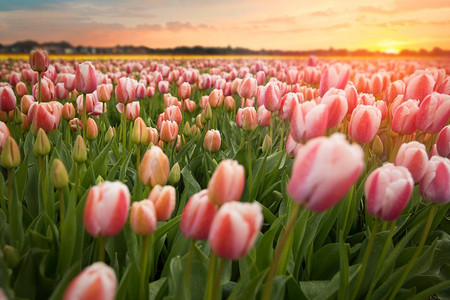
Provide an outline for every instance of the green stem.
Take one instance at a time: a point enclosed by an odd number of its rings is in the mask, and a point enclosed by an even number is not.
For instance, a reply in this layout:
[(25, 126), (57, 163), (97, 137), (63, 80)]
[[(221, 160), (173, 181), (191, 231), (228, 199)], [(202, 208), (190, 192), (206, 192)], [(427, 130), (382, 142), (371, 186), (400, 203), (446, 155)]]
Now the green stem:
[(72, 193), (73, 194), (75, 203), (78, 203), (78, 192), (80, 177), (80, 164), (78, 163), (74, 163), (76, 164), (75, 181), (74, 187)]
[[(8, 169), (7, 175), (8, 177), (8, 196), (9, 206), (11, 206), (14, 200), (13, 199), (13, 188), (12, 183), (13, 177), (13, 173), (12, 169)], [(7, 217), (8, 215), (6, 211), (6, 205), (4, 208), (4, 212)], [(2, 204), (5, 205), (4, 203), (4, 199), (2, 199)]]
[(140, 162), (140, 146), (141, 148), (140, 144), (136, 145), (137, 148), (136, 149), (136, 157), (137, 155), (136, 164), (136, 170), (140, 169), (139, 168)]
[(123, 132), (122, 133), (123, 152), (123, 156), (125, 157), (126, 139), (126, 108), (127, 104), (124, 104), (123, 107), (122, 118), (123, 122), (122, 129)]
[(285, 129), (284, 126), (284, 122), (280, 123), (282, 124), (281, 129), (281, 134), (279, 148), (280, 152), (283, 148), (284, 142), (284, 133)]
[(188, 257), (184, 278), (184, 282), (187, 287), (189, 284), (189, 279), (192, 263), (193, 255), (195, 247), (195, 240), (192, 240), (190, 245)]
[(44, 157), (39, 155), (38, 160), (40, 171), (40, 177), (42, 193), (42, 198), (45, 210), (49, 217), (53, 222), (54, 218), (54, 217), (52, 213), (53, 209), (49, 206), (51, 206), (49, 201), (48, 200), (47, 194), (46, 175)]
[(70, 148), (72, 147), (71, 142), (71, 128), (69, 122), (66, 122), (66, 140), (68, 144), (70, 147)]
[[(249, 172), (248, 170), (249, 176), (249, 180), (248, 178), (249, 184), (249, 193), (250, 193), (252, 186), (252, 161), (251, 144), (251, 139), (252, 135), (250, 131), (248, 137), (248, 164)], [(248, 200), (253, 201), (253, 199), (250, 199)]]
[(205, 296), (204, 300), (212, 300), (213, 295), (213, 291), (214, 277), (216, 260), (216, 256), (212, 250), (211, 250), (210, 254), (208, 271), (206, 287)]
[(86, 93), (83, 93), (83, 107), (82, 114), (83, 132), (83, 138), (86, 143), (86, 123), (87, 119), (86, 106)]
[[(219, 262), (218, 270), (217, 271), (215, 275), (215, 279), (213, 289), (212, 299), (217, 299), (218, 293), (220, 290), (220, 281), (223, 268), (225, 260), (223, 259), (218, 258)], [(220, 300), (223, 297), (219, 297)]]
[(141, 294), (140, 299), (148, 299), (148, 297), (146, 297), (146, 283), (148, 282), (147, 269), (149, 253), (151, 242), (152, 235), (145, 235), (147, 236), (143, 236), (142, 241), (141, 258), (140, 263), (141, 261), (141, 275), (140, 296)]
[(274, 277), (278, 268), (279, 262), (285, 245), (289, 237), (301, 211), (301, 207), (296, 203), (294, 203), (293, 210), (284, 230), (276, 247), (274, 257), (269, 271), (264, 290), (262, 300), (266, 300), (270, 299)]
[(373, 279), (368, 292), (365, 298), (366, 300), (370, 299), (370, 297), (378, 281), (378, 277), (383, 265), (384, 259), (387, 253), (393, 235), (395, 231), (396, 225), (396, 220), (394, 220), (391, 225), (391, 227), (387, 238), (381, 253)]
[(63, 191), (62, 189), (58, 189), (59, 197), (59, 201), (60, 219), (60, 223), (61, 229), (62, 229), (64, 225), (65, 215), (64, 198)]
[(38, 103), (42, 102), (41, 101), (41, 72), (38, 72)]
[(98, 241), (98, 261), (103, 262), (105, 261), (105, 237), (104, 237), (100, 235), (97, 237)]
[(365, 272), (370, 255), (373, 244), (375, 237), (380, 221), (378, 218), (376, 218), (371, 234), (363, 259), (361, 269), (359, 270), (355, 288), (354, 287), (354, 292), (350, 299), (354, 299), (356, 298), (361, 284), (365, 274)]
[(431, 227), (436, 210), (437, 206), (434, 202), (431, 206), (424, 231), (422, 235), (422, 238), (413, 256), (409, 261), (409, 262), (397, 283), (389, 299), (389, 300), (393, 300), (397, 294), (404, 282), (407, 276), (414, 265), (416, 261), (419, 256), (428, 236), (429, 231)]

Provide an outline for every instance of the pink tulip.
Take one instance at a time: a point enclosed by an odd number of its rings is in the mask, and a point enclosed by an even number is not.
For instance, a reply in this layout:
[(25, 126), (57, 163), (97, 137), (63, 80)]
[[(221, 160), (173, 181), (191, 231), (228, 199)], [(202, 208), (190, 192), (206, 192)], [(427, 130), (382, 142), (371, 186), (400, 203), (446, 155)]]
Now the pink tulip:
[(121, 182), (117, 181), (113, 182), (105, 181), (91, 188), (87, 196), (84, 212), (84, 224), (87, 232), (94, 237), (100, 236), (109, 237), (117, 235), (122, 229), (127, 219), (129, 207), (130, 207), (130, 193), (127, 186)]
[(327, 128), (331, 128), (336, 126), (343, 120), (347, 113), (348, 109), (348, 105), (345, 92), (343, 90), (339, 90), (332, 87), (328, 92), (327, 91), (320, 102), (328, 107), (328, 115)]
[(324, 96), (326, 92), (332, 88), (343, 89), (346, 87), (348, 80), (350, 76), (350, 68), (346, 66), (343, 66), (339, 64), (334, 64), (326, 69), (321, 76), (319, 93), (320, 97)]
[(27, 114), (29, 109), (34, 102), (35, 102), (33, 96), (29, 95), (24, 95), (21, 100), (20, 103), (20, 109), (23, 114)]
[(7, 86), (5, 87), (0, 87), (0, 110), (7, 112), (14, 110), (16, 106), (16, 97), (13, 90), (9, 87)]
[(447, 125), (440, 131), (437, 140), (436, 145), (436, 149), (439, 155), (443, 157), (446, 157), (450, 159), (450, 125)]
[(280, 89), (278, 85), (274, 83), (268, 83), (266, 86), (265, 90), (264, 99), (264, 105), (266, 109), (272, 112), (273, 111), (277, 111), (280, 107), (281, 97), (281, 93)]
[(160, 135), (160, 139), (165, 142), (172, 142), (176, 140), (178, 133), (179, 128), (177, 123), (175, 121), (164, 120), (161, 124)]
[(403, 81), (399, 80), (396, 81), (391, 83), (388, 88), (386, 92), (387, 96), (386, 98), (386, 102), (389, 104), (393, 102), (395, 98), (399, 95), (404, 94), (405, 89), (405, 85)]
[(388, 109), (386, 102), (382, 100), (378, 100), (380, 101), (376, 101), (374, 104), (375, 107), (378, 108), (381, 113), (381, 119), (382, 121), (387, 117)]
[(155, 209), (158, 222), (159, 221), (165, 221), (169, 219), (175, 207), (176, 197), (176, 192), (174, 186), (165, 186), (155, 185), (151, 191), (147, 199), (153, 202)]
[(278, 113), (278, 117), (283, 120), (289, 120), (289, 122), (292, 118), (293, 113), (297, 104), (300, 103), (299, 98), (296, 93), (287, 93), (281, 98), (280, 107)]
[(355, 108), (356, 108), (358, 100), (358, 96), (357, 91), (353, 84), (348, 84), (344, 90), (346, 95), (348, 109), (347, 110), (347, 116), (351, 116), (352, 113)]
[(49, 102), (38, 103), (34, 102), (30, 107), (28, 113), (28, 121), (32, 126), (32, 131), (36, 133), (40, 127), (46, 132), (52, 131), (58, 128), (62, 112), (63, 105), (58, 102), (53, 101)]
[(326, 210), (338, 202), (355, 182), (361, 174), (364, 167), (364, 154), (360, 146), (354, 144), (350, 145), (342, 134), (334, 134), (330, 137), (322, 137), (311, 140), (299, 149), (294, 162), (291, 179), (288, 184), (287, 189), (288, 194), (299, 204), (303, 204), (309, 209), (318, 212)]
[[(44, 76), (41, 80), (41, 96), (40, 101), (44, 102), (48, 102), (56, 99), (56, 95), (54, 83), (48, 78)], [(33, 86), (32, 93), (35, 99), (38, 99), (38, 84), (37, 84)]]
[(182, 122), (182, 113), (179, 107), (173, 105), (166, 108), (165, 107), (164, 115), (164, 119), (166, 120), (173, 121), (179, 124)]
[(72, 91), (75, 89), (75, 75), (73, 74), (66, 73), (63, 77), (63, 81), (64, 85), (67, 90)]
[(369, 88), (371, 93), (375, 95), (380, 94), (383, 90), (383, 80), (381, 75), (377, 73), (375, 74), (373, 74), (369, 82)]
[(419, 101), (417, 100), (408, 100), (397, 107), (392, 118), (392, 129), (394, 132), (406, 135), (411, 134), (416, 130), (416, 120), (419, 110), (419, 105), (418, 107)]
[(317, 104), (312, 101), (308, 101), (303, 103), (297, 104), (295, 108), (292, 116), (290, 128), (292, 137), (296, 142), (301, 143), (305, 142), (313, 138), (321, 136), (324, 134), (327, 128), (328, 112), (328, 107), (324, 104)]
[(132, 229), (136, 234), (141, 235), (148, 235), (152, 234), (155, 230), (157, 226), (157, 219), (155, 207), (151, 200), (143, 200), (138, 202), (134, 202), (131, 207), (130, 218), (130, 224)]
[(168, 92), (169, 88), (169, 82), (167, 81), (159, 81), (158, 84), (158, 89), (161, 94), (164, 94)]
[(98, 101), (103, 102), (109, 102), (111, 97), (111, 93), (107, 85), (105, 84), (100, 84), (99, 86), (98, 84), (96, 91), (97, 91), (97, 95)]
[(441, 85), (438, 90), (439, 93), (443, 94), (450, 95), (450, 79), (448, 76)]
[(202, 190), (202, 191), (191, 196), (184, 209), (182, 215), (180, 223), (180, 228), (184, 236), (192, 239), (199, 240), (206, 240), (208, 237), (212, 223), (215, 217), (218, 207), (208, 199), (208, 190)]
[(409, 200), (414, 186), (414, 181), (408, 169), (402, 166), (394, 166), (393, 164), (389, 163), (378, 168), (369, 175), (366, 181), (365, 186), (366, 203), (367, 211), (374, 217), (378, 217), (385, 221), (392, 221), (399, 217)]
[[(208, 98), (209, 103), (211, 107), (212, 108), (216, 108), (222, 106), (223, 100), (224, 100), (224, 96), (223, 91), (218, 89), (214, 89), (210, 94)], [(205, 105), (206, 107), (206, 104)]]
[(62, 118), (65, 120), (70, 120), (74, 118), (75, 116), (75, 109), (72, 103), (66, 102), (63, 107), (62, 110)]
[(97, 75), (94, 66), (89, 62), (83, 62), (77, 66), (75, 77), (75, 86), (76, 90), (80, 93), (92, 93), (96, 90), (97, 86)]
[(58, 83), (55, 88), (56, 99), (61, 100), (66, 99), (68, 95), (68, 90), (65, 88), (63, 83)]
[(266, 76), (264, 71), (258, 71), (255, 76), (258, 85), (263, 85), (265, 81)]
[(5, 142), (7, 138), (11, 136), (8, 128), (5, 123), (0, 121), (0, 154), (2, 150)]
[(49, 57), (47, 51), (39, 48), (31, 51), (30, 54), (29, 62), (31, 67), (34, 71), (40, 72), (44, 72), (48, 69), (49, 63)]
[(121, 103), (131, 103), (135, 100), (136, 96), (136, 90), (133, 83), (131, 79), (126, 77), (121, 77), (118, 81), (115, 91), (116, 99)]
[(26, 86), (24, 82), (18, 82), (15, 87), (15, 90), (17, 97), (23, 97), (23, 96), (28, 94), (28, 91)]
[(263, 218), (261, 206), (256, 202), (250, 203), (230, 202), (224, 204), (217, 213), (212, 223), (208, 239), (212, 250), (220, 257), (226, 259), (237, 260), (246, 256), (255, 243), (258, 234), (263, 224)]
[(86, 300), (112, 300), (115, 298), (117, 286), (117, 279), (114, 270), (103, 262), (97, 262), (85, 268), (78, 276), (73, 279), (65, 291), (63, 298), (63, 300), (77, 300), (81, 299)]
[(178, 90), (178, 94), (179, 98), (183, 100), (189, 98), (191, 94), (191, 85), (189, 83), (185, 82), (181, 84)]
[(434, 79), (431, 75), (425, 74), (421, 74), (415, 76), (410, 79), (407, 85), (405, 92), (405, 96), (406, 100), (412, 99), (422, 101), (425, 97), (433, 92), (433, 88), (435, 83)]
[(262, 127), (266, 127), (270, 126), (271, 118), (271, 113), (270, 111), (266, 109), (264, 105), (263, 105), (259, 107), (258, 106), (257, 115), (257, 119), (258, 125)]
[(147, 97), (152, 98), (154, 96), (155, 92), (155, 87), (151, 86), (149, 86), (148, 88), (147, 86), (146, 93)]
[[(127, 105), (126, 114), (126, 119), (129, 121), (134, 121), (138, 116), (139, 118), (140, 110), (140, 105), (139, 101), (134, 101), (132, 102), (125, 105)], [(124, 105), (123, 103), (119, 103), (115, 105), (117, 109), (120, 113), (121, 115), (123, 112)]]
[(220, 132), (217, 130), (211, 129), (213, 130), (208, 130), (205, 135), (204, 141), (203, 145), (206, 150), (211, 152), (215, 152), (219, 150), (221, 145), (221, 139)]
[(295, 157), (302, 144), (296, 142), (290, 133), (287, 138), (286, 145), (286, 151), (288, 156), (291, 157)]
[(236, 120), (236, 122), (237, 126), (247, 131), (251, 131), (255, 129), (257, 126), (257, 115), (256, 111), (254, 107), (246, 107), (244, 108), (240, 108), (237, 113)]
[(427, 166), (428, 160), (428, 156), (424, 145), (416, 141), (413, 141), (408, 143), (402, 144), (399, 149), (394, 163), (397, 166), (403, 166), (407, 168), (410, 172), (415, 182), (419, 182), (423, 176), (425, 172)]
[(419, 110), (417, 116), (416, 123), (417, 129), (431, 134), (435, 134), (439, 132), (443, 127), (447, 125), (450, 119), (450, 96), (433, 92), (431, 95), (426, 96), (424, 100), (420, 104)]
[(378, 108), (373, 106), (363, 105), (358, 105), (354, 110), (351, 117), (348, 127), (348, 132), (350, 137), (359, 143), (366, 143), (370, 142), (374, 138), (378, 131), (380, 127), (381, 121), (381, 113)]
[(237, 91), (241, 98), (251, 98), (255, 96), (257, 87), (257, 82), (255, 78), (251, 78), (247, 77), (248, 78), (243, 79), (239, 86)]
[(220, 162), (215, 171), (208, 184), (208, 194), (210, 201), (218, 205), (221, 205), (227, 202), (234, 201), (239, 201), (242, 195), (244, 189), (245, 183), (245, 171), (244, 167), (238, 164), (237, 161), (227, 159)]
[(444, 204), (450, 202), (450, 159), (438, 156), (432, 156), (429, 161), (424, 175), (419, 183), (419, 189), (422, 197), (432, 202)]
[(135, 95), (136, 99), (144, 99), (146, 95), (146, 89), (145, 85), (141, 83), (137, 83), (135, 86)]
[(148, 186), (165, 185), (167, 181), (170, 169), (169, 161), (167, 157), (164, 153), (160, 148), (156, 146), (152, 146), (149, 150), (146, 151), (139, 166), (138, 171), (138, 175), (140, 180), (144, 185)]

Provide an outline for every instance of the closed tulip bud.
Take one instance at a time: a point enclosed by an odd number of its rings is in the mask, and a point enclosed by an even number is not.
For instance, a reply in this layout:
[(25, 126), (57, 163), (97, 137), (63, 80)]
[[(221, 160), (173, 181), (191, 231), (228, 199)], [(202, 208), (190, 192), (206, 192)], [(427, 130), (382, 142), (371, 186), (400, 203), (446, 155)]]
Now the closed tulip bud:
[(131, 207), (130, 217), (130, 221), (131, 227), (134, 232), (139, 235), (148, 235), (152, 234), (155, 230), (157, 226), (157, 219), (155, 207), (152, 201), (148, 200), (143, 200), (138, 202), (134, 202)]
[(131, 138), (132, 142), (138, 145), (147, 143), (148, 137), (149, 139), (148, 134), (147, 127), (145, 123), (142, 118), (138, 117), (134, 122), (133, 131), (132, 129)]
[(174, 185), (179, 182), (181, 176), (180, 167), (180, 166), (178, 162), (174, 164), (169, 173), (168, 180), (171, 185)]
[(91, 141), (95, 140), (98, 136), (98, 127), (96, 123), (92, 118), (88, 118), (86, 122), (86, 138)]
[(6, 139), (3, 146), (2, 153), (0, 161), (0, 163), (3, 167), (7, 169), (11, 169), (16, 167), (20, 164), (21, 158), (20, 150), (16, 142), (13, 138), (9, 136)]
[(107, 144), (108, 143), (115, 137), (116, 133), (115, 129), (116, 128), (109, 126), (108, 130), (105, 135), (104, 140)]
[(299, 149), (295, 159), (292, 171), (292, 175), (287, 186), (287, 193), (299, 204), (303, 204), (309, 209), (318, 212), (328, 209), (339, 201), (356, 181), (364, 168), (364, 154), (360, 146), (356, 145), (350, 145), (342, 134), (334, 134), (330, 137), (322, 137), (311, 140)]
[(438, 153), (440, 156), (450, 158), (450, 125), (447, 125), (440, 131), (437, 140), (436, 145), (436, 149)]
[(226, 259), (237, 260), (246, 256), (253, 246), (263, 223), (263, 218), (261, 206), (258, 202), (250, 203), (230, 202), (223, 205), (216, 214), (212, 223), (208, 239), (212, 250), (220, 257)]
[(376, 135), (372, 142), (372, 152), (377, 155), (381, 155), (382, 154), (384, 150), (384, 146), (383, 143), (378, 135)]
[(115, 298), (117, 286), (117, 280), (113, 269), (102, 262), (96, 262), (86, 268), (77, 276), (71, 282), (64, 293), (63, 300), (71, 300), (82, 299), (91, 300), (95, 299), (108, 300), (112, 300)]
[(245, 169), (236, 161), (227, 159), (220, 162), (212, 176), (208, 184), (208, 194), (210, 201), (211, 201), (218, 205), (221, 205), (227, 202), (234, 201), (239, 201), (242, 195), (244, 189), (245, 183)]
[(188, 137), (191, 136), (191, 128), (189, 124), (190, 123), (186, 121), (186, 122), (183, 128), (183, 134)]
[[(13, 269), (14, 268), (20, 263), (20, 254), (17, 249), (9, 245), (6, 245), (3, 250), (4, 260), (9, 268)], [(7, 300), (6, 296), (4, 299), (5, 300)], [(1, 297), (0, 295), (0, 299), (2, 299)]]
[(235, 109), (236, 105), (233, 97), (231, 96), (226, 96), (224, 100), (224, 107), (225, 111), (233, 111)]
[(267, 133), (266, 135), (263, 142), (262, 148), (262, 152), (265, 153), (271, 148), (272, 144), (272, 139)]
[(96, 90), (97, 86), (97, 75), (94, 66), (89, 62), (82, 62), (84, 63), (78, 64), (75, 75), (75, 86), (76, 90), (80, 93), (92, 93)]
[(259, 126), (263, 127), (267, 127), (270, 125), (271, 119), (271, 113), (270, 111), (266, 109), (264, 105), (263, 105), (259, 107), (258, 106), (257, 115), (257, 122)]
[(86, 161), (87, 157), (87, 152), (85, 143), (83, 139), (80, 135), (78, 135), (75, 141), (75, 142), (72, 153), (72, 157), (75, 162), (79, 163), (83, 163)]
[(8, 128), (5, 123), (0, 121), (0, 152), (2, 151), (3, 147), (4, 144), (8, 136), (9, 138), (10, 136), (10, 132)]
[(61, 160), (57, 159), (54, 159), (51, 169), (51, 181), (53, 185), (56, 189), (61, 189), (67, 186), (68, 184), (68, 174), (66, 169), (64, 165)]
[(33, 148), (33, 151), (34, 155), (39, 157), (41, 156), (45, 156), (50, 153), (51, 147), (50, 142), (47, 135), (43, 129), (39, 129), (37, 135)]
[(442, 128), (447, 125), (450, 119), (450, 95), (446, 95), (437, 93), (433, 93), (430, 95), (426, 96), (424, 100), (420, 104), (418, 111), (415, 126), (416, 124), (417, 129), (432, 134), (438, 133)]
[(170, 168), (169, 161), (167, 157), (161, 149), (160, 147), (153, 146), (148, 150), (147, 150), (143, 157), (138, 170), (139, 179), (144, 185), (148, 186), (165, 185), (167, 181)]
[(117, 235), (122, 229), (127, 219), (130, 202), (130, 193), (126, 185), (118, 181), (115, 182), (105, 181), (90, 189), (86, 199), (86, 202), (84, 212), (84, 223), (86, 230), (91, 236), (96, 237), (100, 235), (104, 237), (109, 237)]
[(381, 113), (379, 109), (373, 106), (359, 104), (353, 111), (348, 127), (350, 137), (359, 143), (367, 143), (371, 141), (375, 136), (380, 128), (381, 120)]
[(68, 102), (66, 102), (63, 107), (62, 110), (62, 118), (65, 120), (70, 120), (74, 118), (75, 116), (75, 108), (73, 104)]
[(165, 221), (169, 219), (175, 207), (176, 197), (176, 192), (174, 186), (163, 186), (157, 185), (153, 187), (153, 188), (148, 197), (148, 199), (152, 201), (155, 207), (156, 215), (158, 221)]
[(221, 145), (221, 139), (220, 132), (217, 130), (216, 130), (213, 129), (206, 132), (204, 140), (204, 148), (209, 151), (211, 152), (215, 152), (219, 150)]
[(20, 124), (24, 121), (23, 120), (22, 114), (19, 108), (17, 106), (14, 111), (14, 115), (13, 119), (16, 124)]
[(111, 93), (107, 85), (105, 84), (100, 84), (97, 88), (96, 90), (97, 92), (98, 101), (103, 102), (109, 102), (111, 97)]
[(212, 112), (210, 104), (208, 103), (205, 108), (205, 109), (202, 113), (202, 115), (206, 121), (207, 121), (211, 120), (212, 116)]
[(47, 51), (46, 51), (42, 49), (31, 50), (30, 55), (29, 62), (32, 69), (37, 72), (44, 72), (48, 69), (49, 63), (49, 57)]
[(438, 156), (432, 156), (429, 161), (424, 175), (419, 183), (419, 189), (422, 197), (432, 202), (437, 203), (445, 204), (450, 202), (450, 159)]
[(18, 82), (15, 87), (15, 91), (17, 96), (20, 97), (22, 97), (28, 93), (27, 88), (24, 82)]
[(12, 111), (13, 111), (16, 106), (16, 96), (14, 95), (14, 91), (9, 87), (8, 86), (2, 87), (0, 85), (0, 110), (7, 112)]
[(157, 131), (156, 129), (151, 127), (147, 127), (148, 139), (148, 144), (152, 143), (153, 145), (157, 145), (159, 140), (159, 136)]
[(411, 174), (415, 182), (419, 182), (423, 176), (425, 172), (427, 166), (428, 160), (428, 156), (424, 145), (416, 141), (413, 141), (408, 143), (402, 144), (399, 149), (394, 163), (397, 166), (403, 166), (407, 168)]
[(402, 166), (395, 166), (390, 163), (388, 163), (372, 172), (368, 177), (365, 184), (365, 192), (367, 204), (367, 211), (374, 217), (378, 217), (385, 221), (391, 221), (397, 218), (401, 213), (410, 199), (414, 185), (413, 179), (408, 169)]
[(217, 205), (208, 200), (208, 190), (203, 190), (193, 195), (192, 195), (188, 202), (183, 210), (181, 219), (180, 224), (180, 228), (183, 235), (189, 238), (197, 240), (205, 240), (208, 238), (211, 226), (216, 214), (217, 210)]
[(196, 125), (201, 129), (205, 128), (204, 127), (204, 123), (205, 125), (207, 121), (206, 120), (203, 115), (204, 114), (199, 114), (198, 116), (197, 114), (196, 121)]
[(324, 135), (327, 128), (328, 112), (328, 107), (323, 104), (317, 104), (312, 101), (308, 101), (296, 105), (292, 116), (290, 128), (291, 130), (290, 134), (294, 140), (298, 143), (305, 142), (313, 138), (318, 137)]

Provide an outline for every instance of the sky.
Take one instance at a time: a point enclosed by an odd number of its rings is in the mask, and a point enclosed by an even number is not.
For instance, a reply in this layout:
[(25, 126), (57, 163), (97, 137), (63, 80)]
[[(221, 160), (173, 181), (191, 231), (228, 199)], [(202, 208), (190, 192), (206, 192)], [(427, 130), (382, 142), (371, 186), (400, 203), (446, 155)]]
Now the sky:
[(157, 0), (28, 0), (14, 1), (0, 0), (0, 43), (9, 44), (20, 40), (31, 39), (39, 42), (60, 41), (67, 41), (74, 45), (107, 47), (118, 45), (142, 45), (154, 48), (160, 48), (182, 46), (193, 46), (244, 47), (256, 50), (261, 49), (303, 50), (336, 48), (377, 50), (385, 52), (397, 52), (402, 49), (418, 50), (422, 48), (429, 50), (436, 46), (445, 49), (450, 49), (450, 0), (315, 0), (311, 1), (297, 0), (221, 0), (171, 0), (167, 1)]

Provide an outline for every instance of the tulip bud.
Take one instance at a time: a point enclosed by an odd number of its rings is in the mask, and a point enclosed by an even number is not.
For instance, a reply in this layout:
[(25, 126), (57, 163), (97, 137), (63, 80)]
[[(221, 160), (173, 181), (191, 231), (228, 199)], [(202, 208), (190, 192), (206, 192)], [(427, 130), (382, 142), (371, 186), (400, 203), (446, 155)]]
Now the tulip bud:
[(68, 174), (66, 169), (64, 165), (61, 160), (57, 159), (55, 159), (52, 164), (51, 171), (51, 181), (53, 185), (56, 189), (61, 189), (67, 186), (68, 184)]
[(148, 135), (147, 127), (145, 123), (142, 118), (139, 117), (135, 119), (135, 120), (132, 132), (131, 137), (132, 142), (136, 144), (136, 145), (145, 144), (149, 138)]
[(158, 221), (165, 221), (169, 219), (175, 207), (176, 197), (176, 192), (174, 186), (163, 186), (157, 185), (153, 187), (153, 188), (148, 197), (148, 199), (152, 201), (155, 207), (156, 215)]
[(217, 130), (216, 130), (213, 129), (206, 132), (204, 140), (204, 148), (209, 151), (211, 152), (215, 152), (219, 150), (221, 145), (221, 139), (220, 132)]
[(163, 185), (166, 184), (169, 172), (169, 161), (167, 157), (164, 153), (159, 147), (154, 146), (147, 150), (143, 157), (138, 170), (139, 179), (144, 185), (149, 186)]
[(266, 135), (263, 142), (262, 148), (262, 152), (265, 153), (271, 148), (272, 144), (272, 139), (267, 133)]
[(116, 134), (115, 129), (114, 127), (109, 126), (108, 130), (105, 135), (104, 140), (107, 144), (108, 143), (114, 138)]
[(180, 223), (180, 228), (184, 236), (197, 240), (206, 240), (208, 237), (212, 223), (216, 214), (218, 208), (213, 202), (209, 201), (208, 196), (208, 190), (202, 190), (202, 191), (191, 196), (184, 209), (182, 215)]
[(91, 141), (95, 140), (97, 138), (98, 134), (98, 127), (96, 123), (92, 118), (88, 118), (86, 121), (86, 138)]
[(378, 135), (376, 135), (372, 142), (372, 152), (377, 155), (381, 155), (382, 154), (384, 150), (384, 146), (383, 143)]
[(169, 173), (168, 180), (171, 185), (174, 185), (179, 182), (181, 175), (180, 170), (180, 166), (178, 162), (176, 164), (175, 163)]
[(73, 104), (68, 102), (66, 102), (63, 107), (62, 112), (62, 118), (65, 120), (70, 120), (74, 118), (75, 116), (75, 109)]
[(226, 96), (224, 102), (224, 107), (225, 111), (232, 111), (234, 110), (236, 106), (234, 98), (231, 96)]
[(191, 128), (189, 124), (190, 123), (186, 121), (186, 122), (183, 128), (183, 134), (188, 137), (191, 135)]
[(117, 279), (114, 270), (110, 267), (102, 262), (96, 262), (86, 268), (77, 276), (71, 282), (64, 293), (63, 300), (90, 299), (112, 300), (115, 298), (117, 286)]
[(155, 207), (152, 201), (148, 200), (141, 200), (143, 201), (133, 203), (131, 209), (130, 217), (130, 221), (131, 227), (134, 232), (139, 235), (148, 235), (152, 234), (155, 230), (157, 226), (157, 219)]
[(211, 107), (208, 102), (205, 108), (205, 109), (202, 113), (202, 115), (206, 121), (207, 121), (211, 120), (212, 116), (212, 112)]
[(23, 121), (22, 113), (18, 107), (16, 107), (14, 111), (14, 115), (13, 119), (16, 124), (21, 124)]
[(42, 49), (35, 49), (37, 50), (32, 50), (30, 53), (30, 57), (29, 62), (31, 67), (34, 71), (41, 72), (45, 72), (47, 69), (49, 65), (49, 57), (47, 51), (46, 51)]
[(226, 202), (235, 201), (239, 201), (242, 195), (244, 189), (245, 183), (245, 170), (243, 166), (239, 165), (237, 161), (227, 159), (219, 163), (208, 184), (208, 194), (210, 201), (211, 201), (218, 205), (222, 205)]
[(73, 149), (72, 156), (74, 161), (78, 163), (83, 163), (86, 161), (87, 157), (87, 152), (85, 143), (83, 139), (80, 135), (78, 135), (75, 142)]
[[(6, 245), (4, 248), (3, 252), (4, 254), (4, 260), (9, 268), (13, 269), (14, 268), (19, 264), (20, 260), (20, 254), (17, 249), (9, 245)], [(0, 298), (1, 300), (1, 296)]]
[(36, 139), (34, 144), (33, 151), (34, 155), (39, 157), (40, 156), (45, 156), (50, 152), (51, 148), (50, 142), (47, 135), (44, 130), (41, 127), (38, 131)]
[(20, 164), (21, 158), (20, 150), (15, 140), (11, 137), (7, 137), (3, 147), (0, 163), (3, 167), (7, 169), (11, 169), (16, 167)]

